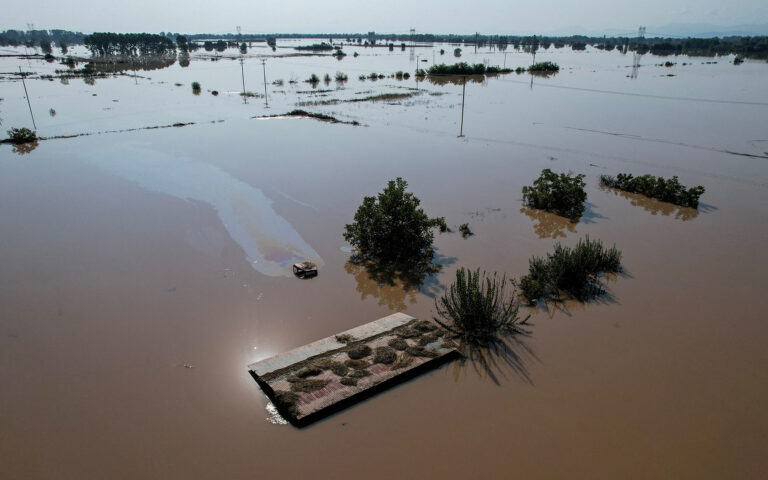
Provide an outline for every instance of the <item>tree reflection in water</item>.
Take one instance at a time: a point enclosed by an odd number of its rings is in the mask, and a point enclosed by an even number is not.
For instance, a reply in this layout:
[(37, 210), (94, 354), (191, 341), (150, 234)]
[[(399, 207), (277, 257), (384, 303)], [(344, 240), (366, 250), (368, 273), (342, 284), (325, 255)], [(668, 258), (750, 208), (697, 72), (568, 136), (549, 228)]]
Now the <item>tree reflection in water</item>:
[(13, 152), (19, 155), (23, 155), (28, 154), (34, 150), (39, 146), (39, 142), (37, 141), (15, 144), (13, 146)]
[(575, 224), (568, 219), (544, 210), (524, 207), (519, 210), (535, 222), (534, 229), (539, 238), (566, 238), (566, 232), (576, 233)]
[(454, 263), (456, 259), (435, 254), (433, 258), (428, 255), (407, 262), (389, 263), (362, 260), (358, 255), (353, 254), (345, 265), (345, 271), (354, 276), (357, 283), (356, 289), (361, 295), (361, 299), (365, 300), (368, 296), (378, 299), (378, 305), (385, 306), (392, 310), (401, 311), (406, 309), (406, 301), (410, 304), (416, 303), (416, 294), (420, 292), (429, 297), (434, 297), (441, 289), (436, 277), (437, 273), (446, 265)]
[(641, 207), (653, 215), (661, 214), (663, 216), (673, 216), (677, 219), (684, 221), (688, 221), (696, 218), (699, 214), (699, 210), (694, 208), (677, 206), (677, 205), (641, 195), (603, 186), (599, 186), (601, 190), (611, 193), (615, 196), (620, 196), (630, 200), (631, 205)]

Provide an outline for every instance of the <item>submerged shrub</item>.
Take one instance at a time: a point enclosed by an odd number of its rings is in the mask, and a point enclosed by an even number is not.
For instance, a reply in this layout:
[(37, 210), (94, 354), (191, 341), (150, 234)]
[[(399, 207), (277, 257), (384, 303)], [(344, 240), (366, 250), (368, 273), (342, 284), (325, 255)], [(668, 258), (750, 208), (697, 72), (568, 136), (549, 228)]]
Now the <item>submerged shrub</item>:
[(548, 61), (544, 62), (536, 63), (527, 68), (531, 72), (558, 72), (560, 68), (556, 63)]
[(309, 83), (314, 84), (318, 83), (320, 81), (319, 77), (315, 74), (313, 73), (305, 82)]
[(33, 142), (37, 140), (37, 137), (35, 132), (27, 128), (11, 128), (7, 133), (12, 143), (20, 144)]
[(529, 261), (529, 273), (520, 279), (521, 292), (530, 303), (539, 298), (550, 300), (561, 300), (563, 294), (584, 302), (604, 292), (598, 276), (603, 273), (614, 273), (620, 270), (621, 253), (615, 246), (609, 249), (604, 248), (600, 240), (590, 240), (588, 236), (584, 240), (580, 239), (573, 249), (556, 243), (554, 252), (544, 257), (532, 257)]
[(201, 87), (200, 83), (195, 81), (193, 82), (192, 82), (191, 86), (193, 93), (198, 94), (200, 93)]
[(345, 226), (344, 239), (359, 250), (359, 259), (389, 262), (406, 261), (414, 259), (431, 259), (434, 254), (431, 247), (434, 236), (432, 229), (439, 226), (439, 219), (431, 219), (419, 206), (421, 201), (411, 193), (406, 191), (407, 182), (399, 177), (395, 180), (389, 181), (388, 186), (376, 197), (365, 197), (362, 204), (355, 213), (354, 222)]
[(627, 192), (640, 194), (663, 201), (686, 207), (697, 208), (699, 203), (699, 197), (706, 191), (703, 186), (688, 188), (679, 183), (678, 177), (674, 176), (670, 179), (648, 175), (636, 177), (630, 174), (619, 173), (615, 178), (607, 175), (601, 175), (600, 182), (603, 186), (619, 189)]
[(580, 218), (584, 210), (587, 195), (584, 189), (584, 174), (574, 175), (562, 173), (557, 174), (548, 169), (543, 169), (538, 179), (530, 186), (524, 186), (522, 190), (524, 204), (531, 207), (546, 210), (570, 219), (575, 222)]
[(348, 76), (344, 73), (340, 71), (337, 71), (335, 75), (335, 80), (338, 82), (344, 82), (348, 80)]
[(473, 233), (470, 229), (468, 225), (468, 223), (465, 223), (459, 226), (459, 230), (463, 237), (467, 237), (473, 235)]
[[(513, 303), (515, 295), (514, 283), (508, 291), (506, 276), (488, 275), (478, 269), (473, 272), (467, 269), (459, 268), (456, 273), (456, 281), (450, 285), (446, 293), (435, 301), (437, 313), (440, 318), (433, 318), (437, 323), (472, 346), (488, 346), (501, 333), (525, 333), (521, 326), (527, 319), (519, 321), (519, 305)], [(415, 352), (407, 351), (415, 356)]]

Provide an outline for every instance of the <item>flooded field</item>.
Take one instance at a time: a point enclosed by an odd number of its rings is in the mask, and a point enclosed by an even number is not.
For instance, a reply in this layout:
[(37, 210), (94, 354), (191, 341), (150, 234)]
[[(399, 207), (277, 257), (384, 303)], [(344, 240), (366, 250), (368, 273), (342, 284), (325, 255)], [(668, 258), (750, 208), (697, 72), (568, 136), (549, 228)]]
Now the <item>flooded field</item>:
[[(0, 144), (0, 460), (4, 478), (229, 478), (365, 475), (370, 478), (497, 477), (544, 478), (757, 478), (768, 469), (768, 334), (766, 284), (768, 225), (768, 62), (751, 60), (734, 66), (732, 57), (643, 57), (635, 70), (631, 53), (551, 49), (536, 54), (536, 61), (557, 61), (561, 72), (549, 77), (512, 74), (468, 80), (461, 138), (462, 80), (413, 78), (415, 67), (460, 61), (517, 67), (531, 64), (529, 53), (464, 47), (460, 59), (446, 43), (402, 49), (347, 47), (341, 60), (329, 55), (293, 56), (305, 41), (281, 42), (275, 53), (255, 43), (240, 65), (238, 51), (192, 53), (189, 63), (105, 78), (40, 78), (66, 66), (13, 56), (0, 57), (0, 128), (33, 127), (18, 70), (34, 73), (25, 80), (41, 141), (22, 147)], [(560, 310), (529, 308), (532, 332), (489, 363), (453, 362), (300, 430), (284, 423), (247, 371), (248, 364), (400, 311), (425, 320), (435, 315), (434, 301), (462, 266), (522, 276), (532, 255), (544, 255), (557, 242), (571, 245), (587, 234), (623, 251), (624, 273), (608, 283), (608, 294), (589, 304), (570, 303)], [(365, 269), (348, 262), (351, 250), (341, 235), (364, 196), (375, 194), (398, 175), (406, 179), (429, 216), (444, 216), (452, 230), (467, 222), (475, 235), (435, 234), (439, 270), (416, 289), (375, 282)], [(579, 223), (522, 206), (521, 190), (544, 169), (587, 174), (587, 210)], [(598, 187), (599, 174), (677, 175), (683, 184), (706, 186), (698, 211)], [(292, 277), (289, 265), (302, 258), (317, 263), (320, 275), (307, 281)], [(295, 109), (327, 115), (355, 125), (282, 116)], [(387, 77), (400, 70), (411, 72), (408, 81)], [(321, 82), (303, 82), (314, 73)]]

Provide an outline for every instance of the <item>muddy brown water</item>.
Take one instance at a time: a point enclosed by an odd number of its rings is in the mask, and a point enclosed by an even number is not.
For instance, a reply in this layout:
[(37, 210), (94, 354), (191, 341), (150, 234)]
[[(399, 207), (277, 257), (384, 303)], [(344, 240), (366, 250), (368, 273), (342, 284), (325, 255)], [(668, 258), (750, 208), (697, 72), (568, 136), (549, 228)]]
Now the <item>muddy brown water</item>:
[[(0, 149), (0, 453), (3, 478), (253, 478), (259, 476), (342, 478), (364, 474), (369, 477), (580, 478), (759, 478), (768, 467), (767, 308), (768, 159), (723, 153), (728, 150), (757, 154), (764, 151), (768, 106), (654, 98), (648, 95), (768, 102), (754, 75), (766, 75), (766, 65), (700, 65), (669, 80), (663, 68), (641, 70), (634, 84), (620, 60), (592, 53), (561, 58), (575, 67), (549, 79), (506, 77), (473, 86), (465, 124), (467, 138), (456, 139), (456, 85), (430, 85), (445, 95), (422, 97), (410, 105), (348, 104), (321, 111), (364, 121), (365, 127), (326, 124), (309, 119), (248, 119), (253, 115), (281, 113), (258, 105), (218, 104), (225, 122), (46, 141), (21, 156), (4, 144)], [(585, 234), (621, 248), (626, 273), (608, 282), (609, 294), (594, 303), (550, 311), (530, 309), (533, 333), (484, 366), (478, 362), (454, 362), (302, 429), (275, 423), (264, 396), (245, 368), (249, 363), (401, 310), (423, 319), (434, 315), (434, 299), (462, 266), (522, 275), (531, 255), (544, 255), (556, 241), (572, 244)], [(363, 196), (375, 194), (396, 175), (405, 177), (429, 214), (445, 216), (452, 229), (467, 221), (476, 235), (435, 234), (440, 270), (417, 291), (378, 285), (352, 264), (341, 234)], [(522, 208), (519, 191), (544, 168), (587, 174), (588, 209), (575, 226), (555, 216)], [(707, 187), (698, 212), (597, 187), (597, 175), (622, 171), (680, 177), (681, 183)], [(91, 121), (85, 105), (74, 119), (65, 108), (45, 120), (57, 134), (80, 132), (102, 122), (98, 128), (132, 128), (152, 117), (140, 111)], [(301, 281), (279, 271), (296, 256), (314, 258), (321, 266), (319, 277)], [(14, 89), (14, 82), (1, 84), (3, 126), (22, 122)], [(97, 80), (96, 87), (141, 98), (119, 79)], [(354, 86), (355, 91), (389, 92), (385, 82)], [(157, 124), (172, 124), (177, 113), (158, 113)], [(65, 104), (73, 87), (53, 83)], [(174, 84), (143, 86), (148, 97)], [(75, 97), (86, 103), (91, 95), (82, 82)], [(191, 115), (205, 117), (210, 95)], [(315, 72), (329, 59), (310, 59)]]

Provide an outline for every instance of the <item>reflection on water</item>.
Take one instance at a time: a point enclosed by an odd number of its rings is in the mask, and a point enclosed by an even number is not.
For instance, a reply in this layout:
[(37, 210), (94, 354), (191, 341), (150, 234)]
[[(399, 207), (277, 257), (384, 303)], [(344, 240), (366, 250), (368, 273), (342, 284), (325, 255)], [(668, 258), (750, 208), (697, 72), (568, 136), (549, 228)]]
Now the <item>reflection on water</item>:
[(528, 207), (522, 207), (519, 211), (534, 221), (534, 229), (539, 238), (566, 238), (566, 232), (576, 233), (575, 224), (568, 219), (554, 214), (547, 211)]
[[(164, 69), (173, 65), (176, 61), (176, 56), (141, 55), (139, 56), (132, 56), (94, 57), (90, 62), (86, 64), (85, 68), (94, 72), (103, 73), (116, 73), (128, 71), (139, 70), (147, 71)], [(189, 66), (189, 57), (187, 53), (186, 59)]]
[(468, 84), (472, 83), (485, 85), (487, 83), (485, 75), (470, 75), (465, 77), (458, 75), (449, 75), (433, 76), (431, 75), (426, 78), (430, 84), (442, 86), (447, 85), (462, 85), (464, 82), (464, 78), (466, 78), (466, 83)]
[(674, 204), (662, 201), (639, 194), (631, 193), (616, 189), (609, 188), (601, 185), (601, 190), (613, 193), (616, 196), (620, 196), (629, 200), (633, 206), (639, 206), (653, 215), (661, 214), (663, 216), (669, 216), (674, 215), (675, 218), (684, 221), (688, 221), (696, 218), (699, 214), (699, 210), (694, 208), (678, 206)]
[(529, 373), (528, 364), (532, 361), (540, 361), (526, 339), (531, 334), (527, 332), (523, 334), (500, 336), (493, 340), (488, 347), (474, 347), (464, 344), (459, 349), (462, 354), (461, 360), (453, 363), (451, 367), (454, 381), (458, 382), (462, 375), (466, 375), (469, 369), (485, 378), (489, 379), (497, 385), (501, 385), (501, 379), (507, 377), (507, 373), (511, 372), (526, 383), (533, 385), (533, 381)]
[(34, 142), (31, 142), (16, 144), (13, 145), (13, 152), (19, 155), (22, 155), (30, 153), (38, 147), (39, 143), (36, 139)]
[(267, 399), (265, 408), (267, 413), (266, 422), (275, 425), (288, 425), (288, 421), (283, 418), (279, 413), (275, 406)]
[(436, 279), (436, 274), (446, 265), (454, 263), (456, 259), (436, 255), (434, 259), (430, 258), (419, 259), (409, 264), (382, 264), (370, 261), (363, 261), (353, 254), (349, 261), (345, 265), (345, 271), (349, 274), (353, 275), (357, 283), (356, 290), (361, 293), (361, 299), (365, 300), (369, 295), (377, 299), (380, 306), (386, 305), (391, 310), (406, 310), (406, 298), (410, 304), (416, 303), (416, 294), (420, 292), (426, 296), (433, 297), (440, 291), (440, 286)]
[(321, 267), (325, 264), (318, 254), (285, 219), (278, 215), (272, 207), (272, 200), (265, 196), (262, 191), (231, 176), (227, 173), (212, 165), (133, 146), (117, 158), (110, 152), (90, 157), (90, 162), (114, 175), (137, 183), (143, 188), (187, 200), (195, 200), (212, 205), (231, 238), (243, 248), (250, 263), (258, 272), (271, 276), (291, 276), (291, 264), (307, 259)]

